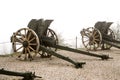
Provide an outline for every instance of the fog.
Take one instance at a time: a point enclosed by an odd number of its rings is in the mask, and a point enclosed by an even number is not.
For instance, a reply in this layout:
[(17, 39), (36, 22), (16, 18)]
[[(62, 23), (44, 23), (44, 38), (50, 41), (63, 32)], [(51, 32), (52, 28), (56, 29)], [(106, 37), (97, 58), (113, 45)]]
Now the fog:
[[(120, 13), (119, 9), (120, 5), (119, 4), (119, 0), (58, 0), (60, 1), (56, 0), (1, 0), (0, 3), (0, 23), (1, 28), (0, 31), (0, 47), (1, 45), (0, 53), (9, 53), (11, 50), (10, 38), (13, 32), (15, 32), (19, 29), (22, 28), (27, 27), (28, 22), (32, 19), (41, 19), (39, 18), (48, 19), (52, 19), (54, 20), (50, 26), (50, 28), (54, 30), (57, 34), (62, 34), (60, 35), (64, 38), (65, 42), (66, 43), (75, 47), (75, 38), (78, 37), (78, 47), (82, 46), (81, 41), (81, 37), (80, 32), (83, 28), (92, 27), (93, 27), (96, 22), (99, 21), (110, 21), (115, 23), (119, 23), (120, 19)], [(8, 52), (4, 52), (4, 48), (6, 51)]]

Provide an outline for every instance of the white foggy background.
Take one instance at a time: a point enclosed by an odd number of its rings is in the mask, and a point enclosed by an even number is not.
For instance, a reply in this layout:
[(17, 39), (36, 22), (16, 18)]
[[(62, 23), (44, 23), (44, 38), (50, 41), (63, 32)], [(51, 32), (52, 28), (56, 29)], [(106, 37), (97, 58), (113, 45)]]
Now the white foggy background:
[(54, 20), (50, 26), (50, 28), (54, 30), (57, 34), (61, 34), (61, 35), (64, 40), (66, 44), (70, 45), (75, 48), (75, 40), (77, 36), (78, 40), (77, 46), (78, 48), (83, 46), (82, 44), (80, 32), (83, 28), (93, 27), (96, 22), (99, 21), (107, 21), (114, 22), (114, 24), (119, 23), (120, 21), (120, 5), (119, 0), (0, 0), (0, 54), (5, 54), (10, 53), (12, 48), (11, 47), (10, 38), (13, 32), (15, 32), (19, 29), (22, 28), (27, 27), (28, 22), (32, 19), (41, 19), (39, 18), (48, 19), (52, 19)]

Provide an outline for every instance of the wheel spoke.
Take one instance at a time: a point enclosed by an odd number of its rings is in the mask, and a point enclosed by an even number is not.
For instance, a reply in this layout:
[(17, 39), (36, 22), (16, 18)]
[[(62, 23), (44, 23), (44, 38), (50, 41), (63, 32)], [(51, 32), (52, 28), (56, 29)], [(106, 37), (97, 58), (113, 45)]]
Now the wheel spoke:
[(49, 37), (54, 37), (55, 34), (50, 30), (51, 36)]
[(30, 45), (29, 47), (30, 49), (35, 52), (35, 51)]
[(30, 49), (28, 48), (27, 47), (28, 53), (30, 53)]
[(23, 46), (22, 46), (17, 49), (15, 50), (17, 51), (23, 48)]
[(31, 32), (28, 32), (28, 40), (29, 40), (31, 36)]
[(90, 37), (90, 33), (86, 33), (85, 35), (86, 37)]
[(25, 59), (24, 57), (25, 61), (28, 57), (27, 56), (27, 50), (28, 49), (24, 48), (25, 52), (24, 55), (25, 53)]
[(27, 30), (25, 29), (24, 28), (25, 38), (27, 38)]
[(28, 54), (30, 59), (34, 59), (33, 58), (31, 54), (31, 52), (29, 48), (27, 48)]
[(15, 45), (23, 45), (19, 42), (15, 42)]
[(22, 35), (20, 32), (16, 34), (18, 35), (16, 36), (23, 36), (23, 33)]
[(31, 42), (37, 38), (33, 37), (31, 40), (28, 41)]
[(83, 38), (89, 38), (91, 36), (85, 35), (84, 34)]
[(99, 39), (95, 39), (95, 41), (101, 41)]
[(84, 40), (84, 42), (88, 42), (90, 40), (88, 39), (86, 40)]
[(17, 39), (21, 44), (23, 41), (23, 40), (19, 38), (16, 37), (16, 41)]
[(93, 36), (95, 36), (97, 32), (98, 31), (93, 31)]
[(100, 37), (100, 35), (95, 35), (97, 36), (93, 36), (96, 38)]
[(50, 32), (49, 29), (46, 36), (48, 36)]
[(37, 43), (31, 43), (28, 45), (37, 45)]

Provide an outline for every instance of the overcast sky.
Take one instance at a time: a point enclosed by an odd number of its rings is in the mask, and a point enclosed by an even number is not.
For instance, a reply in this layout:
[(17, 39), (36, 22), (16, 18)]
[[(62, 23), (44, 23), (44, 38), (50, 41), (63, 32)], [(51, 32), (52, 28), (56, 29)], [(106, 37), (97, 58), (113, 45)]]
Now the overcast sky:
[(11, 36), (13, 32), (15, 32), (19, 29), (25, 27), (27, 27), (28, 22), (32, 19), (38, 19), (42, 18), (47, 19), (55, 19), (49, 27), (56, 31), (54, 32), (61, 34), (66, 40), (70, 38), (71, 39), (77, 37), (75, 36), (81, 37), (79, 33), (82, 28), (93, 27), (96, 22), (99, 21), (111, 21), (116, 23), (120, 21), (120, 5), (119, 0), (0, 0), (0, 39), (0, 43), (2, 42), (6, 42), (10, 41), (10, 36)]

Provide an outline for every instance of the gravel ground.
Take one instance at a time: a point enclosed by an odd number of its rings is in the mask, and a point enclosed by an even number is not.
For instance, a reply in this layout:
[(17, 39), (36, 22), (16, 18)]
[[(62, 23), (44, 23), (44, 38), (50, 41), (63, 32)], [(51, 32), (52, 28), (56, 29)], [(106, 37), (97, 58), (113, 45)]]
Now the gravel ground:
[[(118, 49), (112, 48), (111, 50), (107, 50), (103, 51), (99, 50), (93, 53), (100, 54), (106, 54), (114, 58), (115, 59), (105, 60), (101, 60), (100, 58), (92, 57), (84, 55), (71, 52), (60, 50), (62, 51), (57, 51), (58, 53), (69, 57), (74, 60), (78, 62), (86, 62), (86, 63), (83, 67), (83, 68), (76, 69), (73, 64), (70, 63), (61, 59), (57, 58), (53, 56), (51, 58), (41, 59), (40, 57), (36, 57), (35, 60), (31, 61), (24, 61), (16, 60), (16, 58), (15, 56), (11, 57), (12, 56), (6, 57), (0, 57), (0, 69), (3, 68), (6, 70), (21, 72), (27, 72), (25, 71), (35, 72), (35, 74), (42, 77), (41, 79), (35, 79), (38, 80), (120, 80), (120, 50)], [(22, 78), (20, 77), (8, 76), (4, 75), (0, 75), (0, 80), (19, 80)]]

